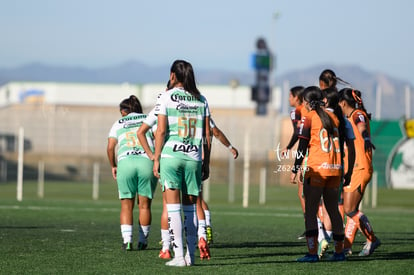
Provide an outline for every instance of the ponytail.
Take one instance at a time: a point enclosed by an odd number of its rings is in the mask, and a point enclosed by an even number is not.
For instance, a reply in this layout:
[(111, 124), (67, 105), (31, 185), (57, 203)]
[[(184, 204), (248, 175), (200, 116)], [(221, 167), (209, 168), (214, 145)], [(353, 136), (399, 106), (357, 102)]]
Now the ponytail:
[(367, 116), (370, 121), (371, 119), (371, 113), (368, 113), (364, 106), (360, 90), (356, 90), (351, 88), (345, 88), (340, 91), (340, 101), (345, 100), (349, 106), (353, 107), (353, 108), (361, 110), (366, 113)]
[(327, 114), (323, 108), (322, 107), (326, 104), (323, 102), (323, 98), (321, 90), (318, 87), (314, 86), (309, 86), (311, 87), (307, 87), (304, 91), (304, 101), (308, 102), (311, 109), (311, 110), (315, 110), (319, 117), (321, 121), (323, 126), (327, 131), (329, 136), (333, 136), (334, 134), (334, 129), (335, 127), (333, 122), (329, 115)]
[(325, 69), (320, 75), (319, 77), (319, 81), (323, 83), (324, 83), (327, 88), (334, 88), (336, 91), (337, 89), (336, 85), (339, 83), (343, 85), (346, 85), (351, 86), (351, 84), (336, 76), (336, 75), (333, 71), (329, 69)]
[(143, 110), (140, 102), (136, 96), (134, 95), (132, 95), (128, 98), (123, 100), (120, 104), (120, 110), (123, 110), (128, 114), (132, 112), (139, 113), (143, 113)]

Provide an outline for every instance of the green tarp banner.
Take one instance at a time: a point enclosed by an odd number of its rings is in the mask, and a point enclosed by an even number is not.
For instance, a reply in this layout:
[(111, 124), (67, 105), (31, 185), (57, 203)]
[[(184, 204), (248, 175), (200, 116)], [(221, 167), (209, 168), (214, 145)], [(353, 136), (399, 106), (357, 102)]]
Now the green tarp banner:
[(377, 172), (378, 178), (378, 187), (400, 188), (407, 189), (414, 189), (414, 139), (407, 137), (407, 132), (410, 128), (409, 126), (412, 121), (380, 120), (382, 121), (371, 121), (371, 134), (373, 143), (376, 147), (373, 158), (374, 171)]

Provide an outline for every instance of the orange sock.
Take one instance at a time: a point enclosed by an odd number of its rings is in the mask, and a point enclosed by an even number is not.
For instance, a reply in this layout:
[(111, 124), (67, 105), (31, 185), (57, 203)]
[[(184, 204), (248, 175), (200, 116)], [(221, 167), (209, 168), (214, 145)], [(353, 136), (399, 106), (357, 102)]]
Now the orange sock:
[[(355, 222), (353, 218), (347, 217), (347, 221), (345, 229), (345, 233), (344, 248), (347, 249), (351, 248), (355, 238), (355, 236), (359, 226), (359, 220), (358, 218), (358, 223)], [(356, 214), (354, 217), (357, 216)]]
[(363, 212), (359, 211), (357, 216), (359, 216), (359, 227), (361, 231), (367, 239), (368, 241), (373, 242), (376, 240), (374, 232), (372, 228), (368, 219)]

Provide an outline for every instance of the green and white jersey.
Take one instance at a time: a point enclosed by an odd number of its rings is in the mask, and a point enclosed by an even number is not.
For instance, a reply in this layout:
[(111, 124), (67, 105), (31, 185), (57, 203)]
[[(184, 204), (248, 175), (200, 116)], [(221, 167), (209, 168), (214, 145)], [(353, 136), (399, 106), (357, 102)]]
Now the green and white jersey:
[[(118, 140), (118, 151), (117, 158), (118, 162), (130, 156), (140, 156), (148, 158), (148, 157), (140, 143), (137, 137), (137, 131), (148, 115), (135, 113), (131, 113), (124, 117), (123, 117), (114, 123), (109, 133), (108, 138), (114, 138)], [(153, 134), (151, 130), (146, 133), (148, 143), (152, 151), (154, 150)]]
[(153, 132), (155, 132), (157, 127), (157, 116), (155, 114), (155, 106), (150, 112), (147, 117), (144, 121), (144, 123), (151, 127)]
[(210, 113), (207, 101), (203, 95), (198, 100), (188, 92), (181, 88), (174, 88), (167, 91), (160, 96), (155, 107), (155, 115), (167, 115), (167, 131), (164, 145), (161, 156), (163, 158), (174, 158), (201, 161), (202, 157), (202, 148), (204, 125), (205, 118), (210, 116)]
[[(147, 117), (144, 122), (146, 124), (150, 127), (152, 128), (152, 131), (154, 134), (157, 128), (157, 115), (155, 113), (155, 106), (149, 113)], [(157, 102), (161, 95), (164, 93), (159, 93), (158, 97), (157, 98)]]

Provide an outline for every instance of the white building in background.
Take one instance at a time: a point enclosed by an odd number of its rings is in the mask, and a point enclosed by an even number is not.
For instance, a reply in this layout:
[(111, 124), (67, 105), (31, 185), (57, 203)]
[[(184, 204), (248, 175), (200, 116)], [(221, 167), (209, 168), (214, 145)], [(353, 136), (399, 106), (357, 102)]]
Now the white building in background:
[[(51, 172), (62, 175), (87, 177), (92, 163), (99, 162), (107, 168), (106, 146), (108, 134), (111, 126), (120, 116), (118, 104), (133, 93), (140, 100), (145, 112), (149, 112), (154, 106), (159, 93), (165, 91), (165, 83), (140, 85), (126, 84), (93, 84), (42, 82), (12, 82), (0, 87), (0, 155), (6, 160), (16, 161), (18, 129), (24, 128), (25, 153), (24, 157), (25, 165), (36, 168), (41, 160)], [(281, 102), (280, 89), (274, 91), (272, 101), (268, 108), (268, 116), (255, 116), (256, 103), (251, 100), (251, 90), (249, 86), (232, 86), (198, 85), (199, 89), (208, 100), (212, 116), (216, 124), (239, 151), (241, 158), (248, 153), (255, 166), (272, 165), (274, 151), (280, 141), (280, 134), (290, 135), (290, 119), (286, 117), (287, 123), (282, 125), (278, 111)], [(217, 168), (213, 169), (219, 178), (229, 172), (224, 168), (232, 157), (228, 149), (213, 138), (212, 157)], [(285, 126), (289, 127), (289, 131), (282, 131)], [(252, 174), (257, 179), (258, 175)], [(109, 173), (110, 169), (104, 170)], [(110, 178), (111, 174), (105, 175)]]
[[(118, 107), (120, 102), (132, 94), (136, 95), (140, 100), (145, 112), (149, 112), (154, 106), (159, 93), (165, 91), (165, 83), (159, 84), (134, 85), (130, 84), (93, 84), (71, 83), (37, 82), (11, 82), (0, 88), (0, 151), (14, 153), (13, 142), (18, 135), (19, 127), (24, 127), (25, 139), (29, 145), (27, 153), (33, 155), (74, 155), (106, 157), (106, 147), (108, 132), (111, 126), (120, 116)], [(280, 104), (280, 93), (278, 89), (275, 93), (267, 116), (255, 116), (256, 103), (251, 100), (251, 91), (249, 86), (232, 87), (228, 86), (199, 85), (199, 89), (208, 100), (212, 115), (217, 125), (237, 148), (242, 151), (246, 134), (251, 135), (250, 142), (252, 157), (264, 158), (275, 148), (279, 138), (281, 128), (276, 118)], [(218, 158), (227, 158), (228, 150), (222, 146), (213, 146), (213, 155)], [(7, 140), (7, 145), (1, 145)]]
[[(154, 105), (158, 94), (165, 90), (165, 84), (154, 84), (136, 85), (127, 83), (121, 84), (95, 84), (73, 83), (39, 82), (12, 82), (0, 87), (0, 107), (4, 107), (11, 104), (39, 104), (56, 105), (79, 106), (96, 106), (105, 107), (116, 106), (122, 100), (132, 94), (136, 95), (145, 109)], [(249, 86), (230, 87), (231, 86), (205, 85), (199, 85), (199, 89), (207, 99), (211, 108), (226, 109), (255, 109), (255, 102), (251, 101), (251, 94)], [(273, 99), (271, 103), (273, 110), (279, 110), (281, 106), (281, 95), (280, 88), (273, 92)]]

